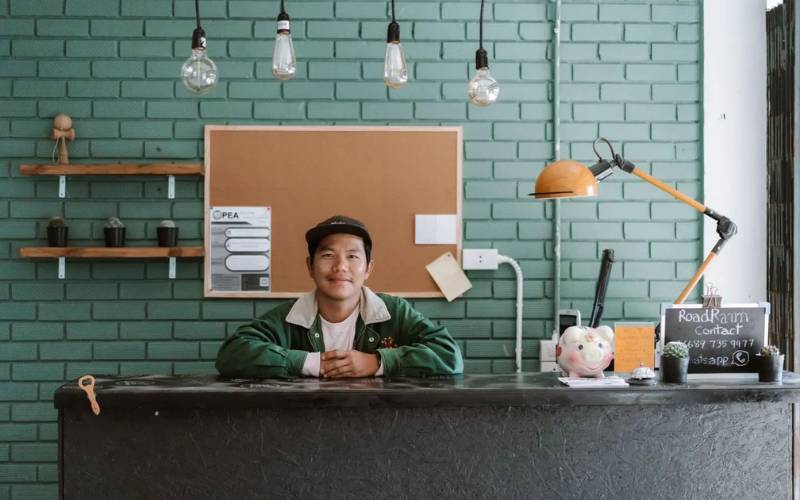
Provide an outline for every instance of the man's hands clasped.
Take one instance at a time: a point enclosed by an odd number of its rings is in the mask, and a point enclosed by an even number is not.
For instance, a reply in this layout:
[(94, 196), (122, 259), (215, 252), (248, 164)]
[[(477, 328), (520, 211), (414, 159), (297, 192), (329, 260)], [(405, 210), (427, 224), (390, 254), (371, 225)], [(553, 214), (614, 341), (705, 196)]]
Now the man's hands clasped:
[(320, 358), (320, 370), (319, 377), (325, 378), (369, 377), (375, 374), (379, 367), (378, 355), (365, 353), (355, 350), (334, 350), (321, 353)]

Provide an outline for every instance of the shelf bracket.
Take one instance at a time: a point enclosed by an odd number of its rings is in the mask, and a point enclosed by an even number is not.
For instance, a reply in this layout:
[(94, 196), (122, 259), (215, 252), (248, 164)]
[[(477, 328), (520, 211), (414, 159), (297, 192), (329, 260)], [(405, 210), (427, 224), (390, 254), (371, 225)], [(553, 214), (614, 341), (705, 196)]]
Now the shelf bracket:
[(60, 174), (59, 179), (59, 190), (58, 194), (59, 198), (65, 198), (66, 196), (66, 176)]
[(169, 257), (169, 279), (175, 279), (176, 277), (176, 257)]
[(58, 279), (62, 279), (61, 280), (65, 279), (65, 261), (66, 261), (65, 257), (59, 257), (58, 260)]
[(168, 175), (168, 199), (174, 199), (175, 197), (175, 176), (173, 175)]

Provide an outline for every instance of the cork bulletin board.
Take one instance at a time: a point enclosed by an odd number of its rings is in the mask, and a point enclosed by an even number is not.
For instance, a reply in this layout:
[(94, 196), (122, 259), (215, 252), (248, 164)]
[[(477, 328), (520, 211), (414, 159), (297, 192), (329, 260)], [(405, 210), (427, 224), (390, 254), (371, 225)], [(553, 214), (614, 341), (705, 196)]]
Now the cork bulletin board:
[[(205, 245), (204, 288), (206, 297), (281, 298), (296, 297), (314, 288), (305, 263), (307, 251), (304, 235), (306, 230), (332, 215), (343, 214), (362, 220), (367, 226), (373, 239), (374, 270), (366, 284), (373, 290), (408, 297), (443, 297), (424, 267), (448, 250), (460, 261), (462, 240), (462, 132), (460, 127), (232, 126), (207, 125), (205, 129)], [(220, 291), (212, 285), (210, 241), (210, 210), (214, 207), (269, 207), (269, 291)], [(454, 215), (456, 219), (456, 244), (415, 244), (415, 216), (421, 214)]]

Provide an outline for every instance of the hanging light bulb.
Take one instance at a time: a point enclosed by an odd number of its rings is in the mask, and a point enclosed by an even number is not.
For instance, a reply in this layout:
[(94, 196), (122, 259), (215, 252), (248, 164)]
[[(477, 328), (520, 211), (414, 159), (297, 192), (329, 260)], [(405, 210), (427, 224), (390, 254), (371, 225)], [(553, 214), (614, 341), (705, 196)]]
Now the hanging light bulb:
[(391, 1), (392, 20), (388, 26), (387, 39), (387, 44), (385, 53), (384, 76), (384, 81), (386, 86), (392, 88), (399, 88), (408, 81), (408, 71), (404, 51), (400, 42), (400, 30), (399, 25), (395, 19), (394, 0)]
[(274, 77), (280, 80), (288, 80), (294, 77), (296, 69), (296, 58), (291, 36), (290, 23), (290, 17), (286, 12), (284, 6), (284, 0), (281, 0), (280, 12), (277, 21), (277, 34), (274, 46), (272, 66), (272, 72)]
[(483, 16), (484, 0), (481, 0), (480, 22), (479, 29), (480, 37), (479, 48), (476, 52), (476, 71), (475, 76), (468, 82), (468, 95), (470, 103), (479, 106), (488, 106), (494, 103), (498, 98), (500, 89), (498, 83), (492, 76), (489, 70), (488, 63), (488, 54), (483, 48), (482, 44), (483, 38)]
[(498, 98), (500, 89), (498, 83), (492, 76), (488, 67), (488, 57), (485, 49), (479, 49), (476, 53), (476, 72), (474, 77), (469, 81), (468, 88), (469, 101), (473, 104), (479, 106), (488, 106), (494, 103)]
[(197, 26), (193, 33), (192, 40), (192, 52), (190, 56), (183, 64), (181, 70), (181, 78), (184, 85), (189, 91), (198, 95), (204, 94), (211, 90), (216, 84), (218, 79), (218, 74), (216, 65), (208, 56), (206, 50), (206, 40), (205, 33), (200, 25), (199, 0), (195, 0)]

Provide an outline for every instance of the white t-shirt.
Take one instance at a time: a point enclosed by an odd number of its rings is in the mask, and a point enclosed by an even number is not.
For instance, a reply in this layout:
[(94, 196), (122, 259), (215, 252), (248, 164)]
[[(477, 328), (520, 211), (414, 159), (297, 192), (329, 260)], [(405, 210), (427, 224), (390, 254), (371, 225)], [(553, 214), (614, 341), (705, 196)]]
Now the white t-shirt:
[[(356, 307), (351, 315), (341, 322), (337, 323), (328, 322), (320, 315), (325, 351), (339, 350), (346, 351), (353, 350), (353, 344), (355, 336), (357, 320), (359, 315), (359, 307)], [(319, 352), (309, 352), (304, 363), (302, 370), (302, 374), (306, 376), (319, 377), (319, 374), (321, 361)], [(381, 376), (383, 373), (382, 361), (375, 376)]]

